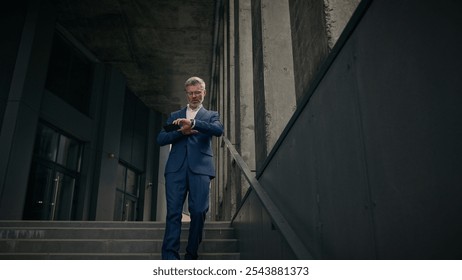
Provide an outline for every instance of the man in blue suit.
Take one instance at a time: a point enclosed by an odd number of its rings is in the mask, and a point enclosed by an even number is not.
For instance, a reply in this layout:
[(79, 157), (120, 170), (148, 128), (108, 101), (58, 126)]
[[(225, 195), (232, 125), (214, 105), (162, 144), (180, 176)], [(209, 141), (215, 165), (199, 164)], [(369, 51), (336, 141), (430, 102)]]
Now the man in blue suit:
[(213, 136), (220, 137), (223, 133), (223, 126), (220, 121), (218, 112), (205, 110), (202, 105), (206, 92), (205, 83), (200, 77), (191, 77), (185, 83), (185, 90), (187, 95), (188, 103), (186, 107), (178, 111), (171, 113), (167, 121), (167, 125), (179, 125), (177, 129), (170, 131), (164, 128), (158, 135), (157, 141), (160, 146), (171, 144), (171, 148), (165, 169), (166, 191), (167, 208), (166, 227), (162, 248), (162, 259), (180, 259), (179, 255), (182, 211), (185, 200), (188, 193), (188, 203), (190, 215), (190, 225), (188, 243), (186, 250), (185, 259), (198, 259), (197, 251), (202, 238), (202, 234), (207, 211), (209, 207), (209, 192), (210, 182), (215, 176), (215, 171), (211, 141)]

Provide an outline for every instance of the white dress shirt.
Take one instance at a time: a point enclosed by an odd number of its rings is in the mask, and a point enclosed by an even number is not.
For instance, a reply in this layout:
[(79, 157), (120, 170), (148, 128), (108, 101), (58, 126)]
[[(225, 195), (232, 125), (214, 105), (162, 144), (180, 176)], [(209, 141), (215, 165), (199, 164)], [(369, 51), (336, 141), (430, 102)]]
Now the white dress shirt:
[[(202, 104), (201, 104), (195, 109), (190, 108), (189, 104), (187, 105), (186, 118), (189, 119), (195, 119), (195, 117), (198, 111), (202, 108)], [(194, 128), (195, 124), (196, 123), (194, 123), (191, 128)]]

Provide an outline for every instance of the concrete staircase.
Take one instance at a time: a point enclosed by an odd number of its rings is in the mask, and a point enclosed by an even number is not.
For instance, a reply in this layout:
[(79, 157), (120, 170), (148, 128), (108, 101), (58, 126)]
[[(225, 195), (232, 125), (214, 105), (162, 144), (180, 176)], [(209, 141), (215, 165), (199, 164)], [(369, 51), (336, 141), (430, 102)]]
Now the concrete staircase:
[[(47, 259), (76, 260), (80, 259), (91, 260), (103, 259), (108, 260), (119, 259), (123, 260), (136, 259), (161, 259), (161, 249), (165, 223), (159, 222), (106, 222), (84, 221), (0, 221), (0, 259)], [(235, 237), (234, 229), (230, 227), (229, 222), (213, 222), (207, 221), (204, 232), (204, 237), (199, 250), (199, 259), (220, 260), (239, 259), (238, 241)], [(188, 223), (183, 223), (180, 254), (183, 257), (186, 244)]]

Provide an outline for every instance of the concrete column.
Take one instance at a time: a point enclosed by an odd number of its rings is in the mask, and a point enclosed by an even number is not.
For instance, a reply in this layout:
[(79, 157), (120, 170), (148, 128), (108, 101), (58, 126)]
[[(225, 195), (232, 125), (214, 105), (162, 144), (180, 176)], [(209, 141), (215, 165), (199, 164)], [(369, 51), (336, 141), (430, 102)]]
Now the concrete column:
[(11, 19), (9, 24), (22, 24), (21, 19), (25, 19), (23, 28), (14, 28), (22, 32), (18, 48), (18, 52), (11, 79), (11, 83), (6, 98), (4, 106), (5, 109), (0, 129), (0, 219), (22, 219), (25, 198), (27, 191), (27, 185), (35, 138), (36, 129), (38, 121), (41, 102), (47, 73), (42, 70), (47, 68), (54, 30), (55, 15), (47, 1), (29, 1), (27, 5), (16, 7), (10, 11), (19, 20)]
[(164, 175), (165, 167), (169, 154), (170, 150), (170, 145), (160, 147), (159, 156), (159, 165), (157, 193), (157, 202), (156, 221), (166, 221), (166, 204), (165, 183), (165, 179)]
[(235, 33), (234, 0), (229, 0), (228, 17), (228, 22), (226, 31), (227, 33), (227, 71), (228, 81), (227, 85), (228, 111), (229, 116), (228, 125), (228, 137), (232, 143), (236, 143), (236, 92), (235, 85), (236, 87), (235, 66)]
[[(221, 116), (221, 120), (224, 126), (224, 130), (227, 135), (229, 132), (229, 127), (227, 127), (229, 117), (227, 108), (228, 106), (226, 97), (228, 80), (227, 82), (227, 61), (226, 57), (227, 53), (227, 38), (226, 33), (227, 19), (226, 14), (223, 17), (221, 26), (220, 35), (222, 43), (220, 47), (219, 85), (218, 102), (218, 107), (220, 112), (222, 112)], [(225, 214), (227, 207), (226, 203), (227, 197), (227, 188), (226, 190), (228, 175), (228, 164), (227, 153), (223, 148), (219, 148), (219, 158), (223, 160), (220, 161), (220, 179), (218, 187), (219, 187), (219, 196), (217, 202), (222, 206), (219, 210), (219, 215), (221, 220), (225, 218)]]
[(145, 188), (144, 201), (144, 206), (143, 221), (151, 221), (156, 220), (157, 206), (156, 201), (157, 203), (158, 179), (158, 172), (153, 171), (159, 169), (159, 151), (158, 146), (156, 142), (158, 132), (162, 123), (161, 119), (161, 114), (150, 110), (149, 115), (147, 138), (146, 159), (146, 163), (145, 168), (146, 172), (144, 184), (141, 186)]
[[(228, 108), (226, 95), (227, 83), (226, 77), (227, 71), (226, 72), (227, 62), (226, 58), (227, 50), (227, 45), (226, 26), (227, 26), (226, 5), (224, 2), (223, 13), (221, 21), (219, 34), (220, 40), (219, 55), (220, 53), (218, 71), (218, 80), (219, 90), (217, 98), (218, 109), (221, 114), (221, 120), (224, 126), (224, 133), (228, 136), (228, 121), (229, 117), (227, 109)], [(219, 142), (216, 142), (219, 149), (218, 157), (219, 159), (219, 181), (218, 180), (219, 196), (217, 202), (218, 215), (216, 220), (223, 220), (225, 216), (225, 212), (229, 204), (229, 195), (226, 188), (228, 175), (227, 169), (228, 163), (226, 150), (221, 146)]]
[(324, 0), (325, 11), (327, 28), (328, 38), (329, 47), (332, 49), (335, 44), (343, 31), (344, 28), (350, 19), (357, 6), (361, 0)]
[(125, 92), (126, 87), (125, 78), (121, 73), (113, 68), (108, 68), (106, 76), (106, 85), (102, 107), (103, 114), (101, 118), (101, 129), (100, 133), (101, 145), (98, 150), (100, 161), (100, 169), (97, 181), (98, 190), (97, 191), (95, 220), (100, 221), (111, 221), (115, 218), (113, 216), (115, 204), (116, 184), (116, 176), (117, 172), (120, 146)]
[[(248, 74), (253, 72), (252, 43), (252, 23), (251, 0), (235, 0), (235, 17), (236, 51), (235, 49), (236, 57), (236, 123), (238, 127), (236, 131), (236, 148), (240, 153), (243, 159), (247, 164), (251, 170), (255, 172), (256, 168), (255, 163), (255, 138), (254, 115), (254, 103), (253, 76)], [(243, 178), (241, 194), (244, 195), (248, 188), (248, 183)]]
[(265, 123), (259, 125), (265, 125), (266, 136), (267, 154), (269, 154), (296, 108), (296, 100), (293, 65), (292, 44), (289, 5), (289, 0), (261, 0), (262, 42), (265, 108)]
[[(227, 126), (227, 136), (232, 143), (236, 144), (236, 107), (235, 76), (235, 33), (234, 0), (228, 0), (225, 15), (226, 17), (224, 29), (225, 38), (224, 39), (226, 51), (224, 52), (226, 62), (225, 66), (227, 85), (225, 93), (226, 99), (226, 114), (228, 115)], [(235, 190), (239, 190), (240, 195), (240, 188), (237, 188), (235, 175), (233, 172), (233, 165), (231, 162), (232, 158), (226, 148), (224, 146), (224, 150), (227, 160), (227, 195), (226, 199), (228, 202), (225, 218), (226, 220), (230, 220), (237, 208), (237, 200), (238, 194)]]

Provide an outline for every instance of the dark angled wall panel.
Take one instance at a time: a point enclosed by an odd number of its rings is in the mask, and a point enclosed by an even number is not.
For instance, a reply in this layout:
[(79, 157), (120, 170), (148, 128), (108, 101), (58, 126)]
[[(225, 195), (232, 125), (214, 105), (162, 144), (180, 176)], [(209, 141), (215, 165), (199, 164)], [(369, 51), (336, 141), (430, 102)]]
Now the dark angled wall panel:
[(9, 4), (8, 10), (2, 9), (0, 20), (0, 33), (2, 37), (2, 42), (0, 45), (0, 124), (2, 123), (11, 83), (16, 59), (22, 32), (26, 9), (26, 5), (25, 1), (16, 1)]
[[(458, 14), (462, 7), (462, 2), (446, 1), (439, 3), (424, 1), (375, 0), (361, 2), (356, 13), (317, 77), (317, 87), (309, 91), (267, 161), (258, 179), (312, 255), (319, 259), (461, 259), (462, 255), (462, 159), (462, 102), (460, 73), (462, 38), (462, 19)], [(258, 254), (258, 249), (252, 248), (255, 237), (250, 231), (262, 228), (263, 217), (254, 214), (252, 210), (257, 202), (249, 197), (234, 223), (249, 232), (249, 239), (242, 242), (244, 252), (250, 255)], [(258, 258), (267, 258), (262, 253)]]

